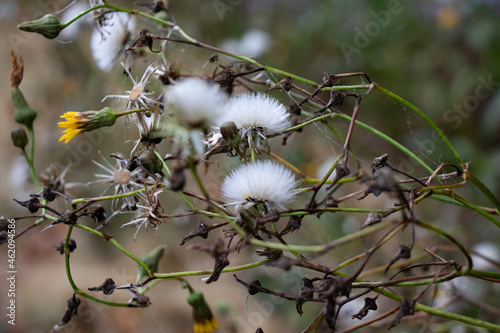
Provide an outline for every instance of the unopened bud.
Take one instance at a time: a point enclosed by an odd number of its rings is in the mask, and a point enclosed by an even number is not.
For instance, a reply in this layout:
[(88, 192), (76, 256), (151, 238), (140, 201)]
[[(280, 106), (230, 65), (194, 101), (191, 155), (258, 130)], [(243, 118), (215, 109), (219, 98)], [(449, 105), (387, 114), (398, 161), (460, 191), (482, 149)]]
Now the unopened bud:
[(38, 33), (49, 39), (55, 39), (64, 28), (60, 23), (58, 18), (52, 14), (48, 14), (37, 20), (25, 22), (18, 25), (18, 28), (23, 31), (30, 32)]
[(257, 219), (264, 216), (267, 212), (267, 210), (264, 203), (259, 202), (259, 203), (253, 205), (247, 208), (241, 209), (240, 212), (240, 216), (243, 221), (250, 229), (252, 233), (254, 233), (257, 226)]
[[(160, 260), (164, 254), (166, 247), (163, 245), (159, 245), (152, 250), (148, 253), (140, 258), (142, 262), (146, 264), (152, 272), (157, 272), (158, 270)], [(143, 277), (149, 277), (149, 272), (146, 272), (142, 266), (138, 265), (138, 271), (137, 282), (141, 284)]]
[(26, 133), (24, 129), (22, 128), (18, 128), (11, 131), (11, 138), (14, 145), (15, 146), (24, 149), (28, 142), (28, 138)]
[(147, 150), (143, 152), (139, 158), (140, 161), (142, 166), (151, 174), (157, 174), (163, 175), (162, 169), (163, 167), (163, 163), (159, 157), (152, 151), (151, 150)]
[(241, 137), (239, 133), (239, 131), (235, 123), (231, 121), (230, 121), (223, 123), (220, 128), (220, 131), (222, 135), (226, 142), (226, 145), (230, 148), (236, 149), (238, 148), (241, 141)]
[(13, 88), (11, 94), (14, 105), (14, 118), (16, 122), (22, 124), (26, 126), (30, 129), (32, 128), (33, 122), (37, 115), (35, 111), (29, 106), (24, 97), (21, 91), (17, 88)]

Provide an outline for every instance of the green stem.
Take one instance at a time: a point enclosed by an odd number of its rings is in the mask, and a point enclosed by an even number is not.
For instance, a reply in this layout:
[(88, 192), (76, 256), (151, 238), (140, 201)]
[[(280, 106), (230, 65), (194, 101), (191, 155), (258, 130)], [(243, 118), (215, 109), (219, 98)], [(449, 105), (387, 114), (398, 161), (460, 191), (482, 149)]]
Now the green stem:
[(121, 112), (117, 113), (115, 112), (114, 114), (116, 118), (127, 115), (137, 113), (141, 113), (149, 110), (147, 109), (136, 109), (134, 110), (128, 110)]
[(133, 305), (129, 303), (123, 303), (111, 302), (96, 298), (86, 293), (77, 287), (73, 279), (71, 274), (69, 258), (70, 256), (69, 246), (70, 238), (73, 229), (73, 225), (69, 225), (64, 247), (65, 263), (66, 273), (70, 284), (74, 292), (86, 298), (105, 305), (119, 307), (133, 307)]
[(325, 87), (321, 90), (323, 91), (338, 90), (338, 91), (343, 90), (353, 90), (362, 89), (367, 90), (372, 86), (368, 85), (343, 85), (341, 86), (337, 86)]
[(460, 157), (458, 153), (452, 145), (446, 136), (428, 116), (415, 106), (404, 99), (393, 93), (387, 90), (376, 84), (374, 89), (394, 99), (399, 102), (413, 111), (419, 116), (438, 134), (441, 139), (452, 153), (462, 168), (465, 168), (465, 164)]
[(200, 189), (203, 195), (207, 200), (211, 207), (217, 211), (220, 211), (216, 205), (211, 202), (209, 194), (204, 185), (202, 181), (196, 168), (196, 164), (192, 158), (190, 158), (189, 165), (190, 170), (194, 177), (198, 186)]
[[(359, 176), (355, 176), (354, 177), (350, 177), (342, 178), (335, 183), (340, 184), (352, 182), (358, 181), (360, 178)], [(317, 183), (321, 181), (321, 179), (315, 178), (307, 177), (300, 180), (302, 184), (312, 184)], [(332, 180), (327, 180), (326, 179), (325, 184), (330, 184), (334, 181)]]
[[(438, 309), (418, 303), (417, 302), (413, 308), (417, 311), (423, 311), (432, 315), (443, 318), (453, 320), (475, 326), (482, 327), (490, 329), (494, 331), (500, 332), (500, 325), (469, 317), (461, 315)], [(404, 298), (388, 291), (384, 289), (379, 288), (375, 288), (374, 291), (379, 292), (383, 295), (397, 301), (402, 301)]]
[(361, 259), (374, 252), (388, 241), (399, 232), (407, 226), (405, 224), (401, 224), (395, 228), (386, 236), (375, 246), (368, 250), (354, 257), (347, 260), (335, 267), (330, 270), (331, 274), (332, 273), (341, 269), (347, 266), (356, 261)]
[(163, 26), (173, 26), (173, 22), (165, 21), (156, 17), (140, 11), (125, 8), (121, 8), (113, 5), (105, 4), (101, 4), (103, 5), (98, 5), (88, 9), (82, 12), (67, 22), (60, 25), (64, 29), (75, 21), (87, 14), (93, 11), (103, 8), (111, 9), (115, 11), (122, 12), (126, 12), (130, 14), (144, 17), (162, 25)]
[(496, 220), (494, 217), (484, 210), (478, 206), (474, 204), (471, 203), (465, 199), (450, 190), (449, 190), (443, 189), (445, 190), (432, 190), (433, 194), (438, 194), (447, 196), (457, 201), (467, 207), (473, 210), (487, 219), (492, 222), (498, 227), (500, 228), (500, 221)]
[(84, 230), (105, 239), (115, 246), (118, 249), (133, 260), (139, 265), (147, 272), (150, 277), (154, 277), (154, 274), (146, 264), (137, 257), (124, 248), (123, 246), (116, 241), (116, 239), (102, 233), (92, 228), (80, 224), (76, 224), (73, 226), (83, 230)]
[(66, 28), (68, 26), (80, 18), (89, 13), (95, 10), (102, 8), (106, 8), (108, 6), (106, 5), (97, 5), (99, 6), (92, 7), (82, 12), (67, 22), (63, 24), (61, 24), (62, 29)]
[(415, 224), (429, 230), (439, 234), (443, 236), (455, 244), (460, 250), (463, 253), (467, 260), (468, 264), (465, 270), (465, 272), (469, 272), (472, 268), (473, 266), (473, 262), (471, 257), (469, 253), (465, 247), (456, 239), (452, 236), (444, 231), (438, 228), (424, 222), (420, 221), (416, 222), (415, 223)]
[[(186, 271), (182, 272), (162, 273), (156, 273), (155, 276), (156, 278), (163, 279), (175, 278), (187, 276), (208, 275), (213, 274), (213, 270), (200, 270), (198, 271)], [(244, 270), (256, 267), (263, 265), (269, 262), (269, 259), (263, 260), (247, 264), (231, 267), (225, 268), (221, 271), (224, 273), (232, 272)]]
[[(433, 195), (429, 197), (433, 198), (432, 199), (436, 200), (450, 204), (455, 205), (459, 207), (465, 208), (469, 208), (469, 207), (451, 198), (446, 196)], [(496, 208), (480, 206), (477, 206), (482, 209), (486, 212), (490, 214), (492, 214), (499, 215)]]
[(38, 191), (42, 191), (42, 188), (39, 182), (35, 171), (34, 160), (34, 151), (35, 141), (34, 130), (32, 126), (27, 128), (29, 129), (28, 130), (30, 138), (30, 146), (29, 157), (24, 150), (25, 149), (22, 149), (23, 155), (24, 155), (26, 159), (30, 169), (30, 173), (33, 181), (38, 190)]
[(159, 150), (154, 149), (154, 152), (157, 157), (162, 161), (163, 167), (166, 170), (167, 174), (167, 175), (171, 175), (171, 172), (163, 158), (158, 151)]
[(385, 221), (380, 223), (360, 230), (337, 239), (334, 241), (320, 245), (287, 245), (279, 243), (269, 242), (264, 241), (256, 239), (251, 239), (250, 243), (254, 245), (267, 247), (268, 248), (286, 251), (309, 252), (323, 252), (334, 248), (359, 238), (360, 237), (365, 236), (379, 230), (389, 227), (395, 223), (392, 221)]
[(495, 272), (476, 270), (472, 269), (465, 275), (478, 278), (484, 278), (495, 279), (500, 281), (500, 272)]
[(469, 172), (468, 177), (469, 180), (479, 189), (494, 206), (496, 208), (497, 212), (496, 214), (500, 214), (500, 200), (492, 193), (490, 189), (479, 180), (473, 173)]
[[(411, 158), (424, 168), (431, 174), (435, 171), (430, 167), (416, 155), (410, 150), (398, 142), (387, 135), (372, 127), (360, 121), (356, 120), (355, 123), (362, 128), (378, 136), (388, 142)], [(336, 113), (332, 116), (343, 119), (347, 121), (351, 121), (351, 117), (344, 114)]]
[(152, 186), (147, 187), (137, 190), (125, 193), (124, 193), (113, 195), (104, 196), (92, 198), (81, 198), (75, 199), (71, 201), (71, 205), (74, 205), (82, 203), (94, 202), (110, 200), (136, 195), (137, 194), (145, 191), (154, 187), (154, 185), (150, 185)]

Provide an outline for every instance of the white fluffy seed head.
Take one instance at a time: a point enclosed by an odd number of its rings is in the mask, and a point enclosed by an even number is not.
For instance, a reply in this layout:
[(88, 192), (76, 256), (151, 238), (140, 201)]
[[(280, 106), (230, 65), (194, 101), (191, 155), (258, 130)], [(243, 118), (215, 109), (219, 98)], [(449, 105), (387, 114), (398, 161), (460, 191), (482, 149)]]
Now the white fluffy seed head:
[(236, 205), (237, 210), (246, 203), (263, 202), (283, 208), (284, 205), (293, 201), (296, 194), (295, 190), (298, 184), (292, 171), (282, 165), (269, 160), (247, 163), (240, 166), (229, 174), (224, 180), (221, 187), (222, 194), (227, 201), (227, 205)]
[(199, 127), (212, 126), (215, 120), (220, 114), (223, 108), (223, 104), (227, 98), (217, 85), (211, 84), (202, 79), (194, 78), (187, 78), (179, 81), (174, 85), (170, 86), (166, 92), (166, 102), (173, 109), (177, 116), (181, 125), (189, 127)]
[(105, 24), (99, 28), (95, 28), (92, 34), (90, 44), (92, 53), (98, 67), (105, 72), (109, 72), (116, 65), (118, 58), (124, 49), (126, 44), (130, 38), (131, 34), (134, 32), (136, 23), (135, 17), (123, 12), (114, 12), (105, 15), (110, 15)]
[(290, 126), (289, 115), (284, 105), (274, 98), (262, 93), (243, 93), (233, 97), (227, 102), (222, 115), (215, 123), (219, 126), (228, 121), (234, 122), (242, 134), (245, 134), (253, 129), (261, 131), (265, 134), (279, 133)]

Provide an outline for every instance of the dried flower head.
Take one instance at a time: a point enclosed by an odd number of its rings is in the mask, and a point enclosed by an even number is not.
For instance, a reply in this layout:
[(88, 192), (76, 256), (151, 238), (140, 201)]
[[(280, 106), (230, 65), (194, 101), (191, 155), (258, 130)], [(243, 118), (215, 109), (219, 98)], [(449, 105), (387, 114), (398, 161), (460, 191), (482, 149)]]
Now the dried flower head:
[(227, 122), (234, 122), (240, 133), (242, 140), (247, 140), (249, 146), (259, 150), (261, 139), (267, 140), (266, 135), (282, 132), (290, 126), (289, 116), (287, 112), (286, 107), (274, 98), (262, 93), (250, 94), (252, 93), (244, 93), (233, 97), (226, 103), (223, 114), (216, 122), (217, 128)]
[(127, 67), (122, 63), (121, 64), (125, 71), (134, 84), (132, 90), (126, 91), (120, 95), (108, 95), (102, 99), (102, 103), (108, 98), (114, 98), (123, 99), (127, 100), (126, 110), (145, 108), (143, 109), (155, 109), (159, 102), (149, 97), (155, 93), (153, 92), (148, 92), (145, 86), (149, 83), (151, 76), (157, 71), (157, 65), (154, 63), (149, 65), (143, 75), (141, 79), (138, 81), (134, 79)]
[(284, 205), (293, 201), (296, 193), (294, 190), (297, 188), (298, 184), (291, 170), (282, 165), (269, 160), (243, 164), (229, 174), (224, 180), (221, 187), (222, 194), (227, 200), (227, 205), (236, 205), (237, 210), (250, 207), (259, 202), (263, 202), (268, 206), (276, 206), (280, 208)]
[[(146, 184), (152, 184), (153, 180), (140, 168), (137, 168), (131, 171), (127, 168), (127, 161), (119, 155), (110, 155), (116, 159), (115, 167), (105, 159), (105, 165), (94, 161), (92, 162), (102, 169), (106, 174), (96, 174), (94, 175), (100, 179), (87, 184), (98, 183), (108, 184), (108, 186), (103, 193), (105, 193), (112, 189), (113, 195), (123, 194), (140, 189)], [(123, 210), (134, 210), (138, 201), (137, 197), (135, 196), (127, 196), (122, 198), (123, 203), (120, 209)], [(120, 200), (116, 198), (112, 200), (112, 204), (115, 208)]]
[(142, 225), (147, 230), (153, 231), (157, 230), (159, 226), (166, 219), (161, 216), (162, 212), (160, 210), (161, 208), (160, 201), (157, 196), (164, 190), (162, 189), (154, 189), (150, 191), (146, 191), (146, 194), (140, 192), (138, 196), (141, 201), (141, 204), (137, 204), (138, 209), (136, 216), (133, 220), (122, 225), (122, 227), (129, 225), (136, 226), (136, 231), (134, 235), (134, 240)]

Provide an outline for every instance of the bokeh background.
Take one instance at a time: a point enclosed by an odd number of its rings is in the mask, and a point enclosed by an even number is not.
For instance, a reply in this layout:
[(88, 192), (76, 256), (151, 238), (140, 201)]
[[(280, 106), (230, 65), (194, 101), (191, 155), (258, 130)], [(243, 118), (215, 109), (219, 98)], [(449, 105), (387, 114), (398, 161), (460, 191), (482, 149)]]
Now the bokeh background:
[[(457, 2), (444, 0), (426, 1), (357, 1), (213, 0), (193, 2), (171, 0), (169, 5), (180, 26), (198, 40), (245, 55), (258, 57), (261, 62), (319, 82), (324, 72), (337, 73), (363, 71), (379, 84), (418, 106), (446, 133), (465, 161), (472, 161), (470, 169), (500, 197), (500, 3), (492, 0)], [(60, 174), (71, 160), (73, 167), (66, 176), (69, 194), (75, 197), (98, 195), (105, 189), (86, 186), (100, 169), (90, 162), (116, 152), (129, 152), (131, 145), (123, 123), (114, 129), (77, 137), (66, 145), (57, 141), (62, 133), (56, 123), (65, 111), (97, 110), (103, 107), (101, 98), (130, 89), (130, 81), (125, 79), (119, 66), (109, 73), (102, 73), (93, 62), (89, 46), (90, 28), (83, 26), (80, 34), (68, 40), (49, 40), (17, 30), (18, 23), (64, 9), (71, 1), (32, 1), (0, 0), (0, 43), (0, 103), (3, 120), (0, 124), (1, 215), (8, 217), (24, 215), (25, 211), (12, 203), (12, 198), (26, 199), (35, 187), (28, 181), (29, 173), (18, 149), (11, 145), (10, 131), (18, 126), (13, 119), (9, 85), (10, 49), (23, 56), (25, 71), (21, 88), (29, 104), (37, 111), (35, 156), (37, 171), (42, 172), (52, 163)], [(60, 320), (72, 291), (65, 275), (63, 257), (53, 249), (65, 236), (65, 226), (57, 226), (41, 232), (42, 227), (31, 230), (17, 241), (17, 325), (13, 327), (0, 320), (0, 331), (19, 332), (48, 332)], [(258, 326), (267, 332), (304, 330), (321, 308), (318, 304), (306, 304), (304, 316), (298, 316), (293, 305), (262, 295), (248, 297), (245, 289), (228, 274), (212, 285), (206, 285), (197, 277), (188, 280), (203, 291), (221, 325), (220, 332), (254, 332)], [(78, 316), (66, 327), (66, 332), (135, 332), (188, 332), (191, 328), (191, 310), (185, 299), (187, 294), (178, 281), (167, 281), (158, 285), (151, 296), (152, 306), (145, 309), (116, 309), (84, 301)], [(409, 110), (380, 94), (374, 94), (362, 102), (359, 119), (395, 138), (434, 167), (454, 160), (425, 124)], [(140, 232), (134, 242), (132, 229), (119, 228), (128, 218), (122, 215), (110, 227), (111, 233), (133, 253), (140, 256), (159, 244), (168, 246), (159, 271), (210, 269), (214, 263), (209, 256), (188, 251), (178, 245), (182, 237), (193, 228), (198, 220), (180, 220), (164, 225), (155, 233)], [(98, 285), (108, 276), (123, 284), (131, 282), (136, 274), (136, 265), (104, 241), (75, 230), (78, 250), (72, 257), (73, 275), (81, 289)], [(498, 231), (491, 223), (463, 209), (441, 204), (425, 203), (415, 211), (418, 215), (452, 233), (469, 248), (482, 248), (487, 256), (499, 260)], [(298, 136), (292, 136), (286, 147), (272, 146), (312, 176), (322, 164), (340, 151), (340, 144), (318, 127), (313, 127)], [(356, 230), (366, 217), (338, 214), (333, 217), (306, 220), (303, 230), (293, 238), (300, 244), (319, 244)], [(417, 176), (424, 176), (426, 172), (411, 164), (386, 144), (357, 128), (352, 146), (366, 173), (373, 158), (387, 152), (394, 165)], [(238, 274), (248, 281), (258, 278), (264, 285), (295, 294), (304, 271), (296, 269), (286, 273), (277, 268), (264, 268)], [(187, 73), (211, 73), (213, 67), (207, 63), (211, 53), (184, 45), (170, 46), (168, 54)], [(500, 308), (498, 288), (486, 283), (459, 280), (461, 291), (480, 303)], [(335, 253), (321, 260), (332, 266), (360, 252), (374, 241), (365, 240), (348, 245), (341, 254)], [(478, 307), (461, 304), (450, 310), (490, 320), (492, 315)], [(473, 330), (462, 325), (434, 320), (430, 322), (445, 331), (466, 332)], [(489, 204), (471, 185), (458, 192), (478, 204)], [(416, 248), (431, 247), (445, 242), (418, 234)], [(402, 332), (420, 330), (423, 321), (406, 321), (395, 330)], [(233, 266), (256, 258), (249, 249), (230, 259)], [(355, 324), (349, 317), (363, 305), (345, 311), (341, 327), (346, 328)], [(210, 186), (215, 192), (223, 172), (214, 175)], [(125, 302), (129, 296), (117, 293), (108, 298)], [(347, 100), (341, 111), (351, 114), (352, 101)], [(394, 242), (384, 250), (389, 258), (398, 244)], [(2, 277), (0, 303), (6, 298), (5, 281)], [(126, 6), (132, 6), (132, 1), (108, 1)], [(354, 78), (344, 82), (358, 85), (362, 79)], [(285, 103), (291, 103), (286, 95), (275, 94)], [(139, 20), (138, 29), (150, 26), (146, 21)], [(348, 123), (338, 123), (339, 130), (345, 132)], [(393, 201), (373, 201), (385, 207)], [(441, 292), (445, 295), (456, 293), (452, 288)], [(7, 262), (2, 250), (1, 268)], [(174, 213), (177, 203), (173, 200), (170, 206)], [(381, 307), (389, 310), (394, 302)], [(407, 233), (400, 241), (408, 241)], [(498, 271), (499, 267), (485, 266)]]

